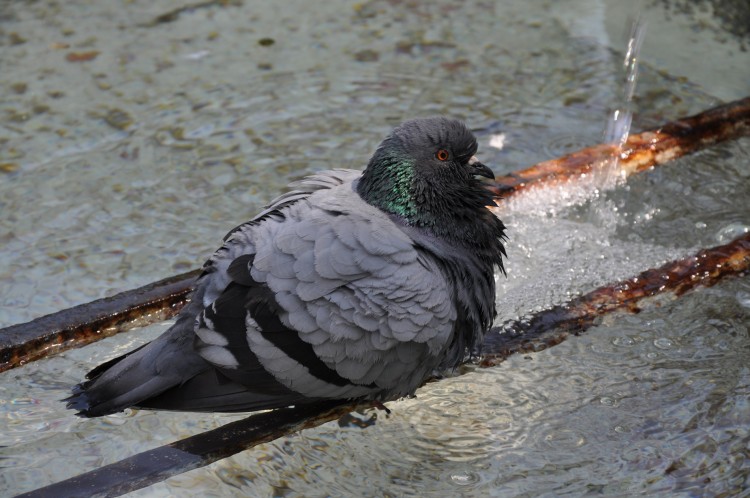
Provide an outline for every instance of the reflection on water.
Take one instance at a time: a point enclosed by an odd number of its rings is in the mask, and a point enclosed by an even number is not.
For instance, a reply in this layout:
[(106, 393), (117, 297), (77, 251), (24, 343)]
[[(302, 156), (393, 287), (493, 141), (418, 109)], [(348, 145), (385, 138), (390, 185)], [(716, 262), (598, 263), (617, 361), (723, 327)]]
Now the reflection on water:
[[(443, 113), (465, 118), (477, 131), (482, 159), (500, 174), (601, 141), (605, 118), (617, 98), (622, 52), (614, 41), (629, 24), (614, 2), (556, 4), (532, 13), (527, 3), (377, 2), (325, 4), (301, 17), (263, 10), (249, 2), (211, 10), (198, 9), (156, 29), (140, 25), (161, 12), (97, 4), (101, 24), (73, 25), (76, 2), (56, 7), (55, 22), (39, 6), (12, 10), (2, 18), (4, 61), (18, 70), (0, 83), (20, 91), (0, 112), (0, 258), (0, 324), (17, 322), (197, 266), (227, 230), (250, 216), (289, 180), (325, 167), (359, 167), (392, 124), (411, 116)], [(641, 314), (606, 317), (597, 328), (554, 348), (427, 385), (414, 398), (388, 404), (393, 414), (375, 413), (377, 423), (365, 429), (330, 424), (287, 437), (137, 492), (132, 496), (320, 496), (402, 496), (731, 495), (750, 488), (750, 367), (750, 281), (742, 276), (675, 300), (663, 298)], [(611, 191), (596, 185), (553, 189), (520, 199), (501, 211), (510, 234), (508, 278), (498, 276), (500, 321), (521, 317), (704, 247), (726, 242), (750, 227), (750, 147), (741, 139), (632, 178)], [(134, 411), (94, 420), (75, 419), (59, 401), (90, 367), (159, 335), (169, 324), (154, 325), (0, 375), (0, 495), (29, 490), (243, 417)], [(681, 48), (667, 47), (653, 56), (646, 36), (634, 106), (636, 131), (716, 104), (711, 92), (661, 70)], [(57, 44), (92, 45), (102, 53), (92, 62), (76, 66), (53, 59)], [(649, 24), (649, 36), (674, 31), (690, 18), (674, 14), (673, 24)], [(488, 146), (492, 136), (504, 135), (503, 149)], [(661, 6), (649, 5), (651, 19), (661, 19)], [(748, 55), (736, 51), (727, 68)], [(110, 26), (118, 40), (97, 32)], [(40, 111), (21, 120), (25, 108)]]

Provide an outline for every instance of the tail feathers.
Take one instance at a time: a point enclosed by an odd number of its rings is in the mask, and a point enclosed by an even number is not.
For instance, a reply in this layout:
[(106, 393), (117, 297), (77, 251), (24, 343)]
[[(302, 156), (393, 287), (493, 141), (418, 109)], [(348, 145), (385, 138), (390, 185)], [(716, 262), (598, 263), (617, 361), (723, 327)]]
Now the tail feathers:
[(86, 414), (90, 407), (90, 402), (86, 393), (86, 386), (89, 382), (85, 382), (76, 385), (72, 389), (72, 395), (62, 400), (62, 401), (66, 402), (66, 408), (77, 410), (77, 415), (84, 417), (90, 416)]
[[(116, 357), (101, 364), (89, 371), (86, 375), (86, 379), (92, 380), (98, 377), (103, 373), (111, 368), (116, 364), (123, 360), (129, 356), (137, 352), (150, 344), (151, 343), (146, 343), (135, 349), (118, 357)], [(75, 387), (82, 386), (88, 383), (84, 382)]]
[(77, 410), (80, 417), (95, 417), (118, 412), (147, 400), (187, 381), (210, 366), (192, 350), (191, 335), (182, 333), (179, 321), (175, 326), (157, 339), (134, 351), (101, 365), (90, 372), (86, 381), (74, 387), (72, 395), (66, 399), (68, 408)]
[(120, 394), (113, 390), (111, 384), (98, 384), (94, 381), (88, 381), (74, 387), (72, 395), (64, 400), (69, 408), (77, 410), (77, 415), (86, 418), (102, 416), (118, 412), (135, 405), (142, 401), (159, 394), (173, 386), (162, 378), (155, 377), (147, 381), (131, 390), (125, 391)]
[(216, 369), (211, 368), (200, 373), (183, 384), (172, 388), (159, 395), (148, 399), (138, 405), (142, 408), (165, 410), (173, 410), (199, 412), (243, 412), (277, 408), (297, 404), (307, 404), (317, 400), (284, 388), (280, 384), (275, 393), (265, 393), (249, 390), (248, 386), (235, 382)]
[(319, 399), (306, 397), (280, 384), (261, 368), (237, 379), (228, 372), (224, 373), (207, 362), (193, 350), (191, 334), (180, 334), (178, 323), (169, 331), (152, 342), (121, 357), (116, 358), (93, 369), (87, 376), (88, 380), (74, 387), (71, 396), (65, 399), (68, 408), (75, 409), (80, 417), (96, 417), (115, 413), (130, 407), (154, 409), (205, 412), (226, 412), (253, 411), (314, 402)]
[(77, 410), (77, 415), (88, 418), (111, 414), (132, 406), (147, 409), (205, 412), (240, 412), (270, 409), (299, 404), (307, 404), (319, 401), (319, 398), (310, 398), (285, 388), (280, 384), (274, 393), (253, 392), (246, 386), (232, 380), (214, 368), (208, 367), (183, 382), (174, 377), (154, 376), (128, 389), (124, 389), (116, 377), (107, 376), (108, 371), (103, 372), (102, 376), (77, 385), (73, 389), (73, 394), (65, 400), (68, 408)]

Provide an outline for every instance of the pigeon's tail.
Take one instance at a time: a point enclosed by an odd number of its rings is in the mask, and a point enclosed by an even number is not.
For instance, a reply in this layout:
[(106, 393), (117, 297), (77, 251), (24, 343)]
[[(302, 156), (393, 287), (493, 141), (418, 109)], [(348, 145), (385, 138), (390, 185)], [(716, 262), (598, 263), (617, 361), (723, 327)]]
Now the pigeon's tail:
[[(191, 342), (192, 335), (184, 333), (182, 327), (190, 326), (189, 319), (177, 322), (171, 329), (157, 339), (127, 354), (104, 363), (87, 374), (88, 380), (74, 387), (72, 395), (65, 399), (68, 408), (77, 410), (80, 417), (96, 417), (121, 411), (158, 395), (189, 380), (207, 368), (205, 361), (192, 351)], [(179, 369), (161, 368), (167, 364), (180, 365)]]
[(195, 336), (193, 332), (194, 314), (189, 313), (180, 318), (174, 326), (157, 339), (131, 352), (100, 365), (87, 374), (87, 380), (72, 389), (72, 395), (65, 399), (68, 408), (76, 410), (80, 417), (98, 417), (118, 412), (130, 407), (151, 409), (208, 412), (232, 412), (268, 409), (295, 404), (317, 402), (318, 398), (310, 398), (291, 390), (280, 384), (258, 364), (256, 369), (248, 368), (249, 376), (247, 381), (254, 389), (234, 380), (206, 361), (194, 350), (193, 341)]

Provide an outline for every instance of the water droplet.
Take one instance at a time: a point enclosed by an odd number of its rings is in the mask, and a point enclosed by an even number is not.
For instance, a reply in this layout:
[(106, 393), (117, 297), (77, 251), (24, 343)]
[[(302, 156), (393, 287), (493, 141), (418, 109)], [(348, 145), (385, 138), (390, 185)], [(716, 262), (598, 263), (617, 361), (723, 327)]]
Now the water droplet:
[(750, 232), (750, 226), (739, 222), (729, 224), (718, 231), (715, 237), (716, 240), (721, 243), (727, 243), (741, 236)]
[(658, 348), (663, 350), (667, 350), (672, 348), (674, 347), (674, 343), (671, 339), (664, 337), (660, 338), (658, 338), (654, 340), (654, 345)]
[(584, 436), (575, 431), (567, 429), (562, 429), (546, 434), (544, 437), (544, 441), (551, 446), (561, 448), (575, 448), (583, 446), (587, 442)]
[(607, 406), (614, 407), (618, 405), (619, 403), (617, 399), (612, 397), (606, 396), (602, 396), (599, 400), (600, 404)]
[(636, 341), (632, 338), (628, 336), (617, 336), (619, 337), (615, 337), (612, 341), (614, 345), (619, 346), (629, 347), (634, 345)]
[(470, 486), (475, 484), (479, 482), (480, 478), (478, 474), (474, 472), (468, 471), (462, 471), (455, 473), (451, 474), (450, 477), (452, 483), (461, 486)]
[(737, 293), (737, 298), (738, 302), (742, 307), (746, 308), (750, 308), (750, 292), (747, 292), (741, 291)]

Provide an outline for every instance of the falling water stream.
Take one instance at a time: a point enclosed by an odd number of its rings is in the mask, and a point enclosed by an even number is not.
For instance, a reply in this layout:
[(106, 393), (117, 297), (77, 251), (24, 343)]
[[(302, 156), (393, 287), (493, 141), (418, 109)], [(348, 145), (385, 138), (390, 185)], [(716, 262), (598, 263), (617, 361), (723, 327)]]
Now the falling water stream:
[[(602, 141), (602, 122), (613, 116), (604, 140), (621, 144), (631, 127), (637, 131), (750, 94), (750, 40), (744, 28), (750, 21), (733, 3), (644, 1), (639, 22), (625, 1), (394, 2), (390, 1), (303, 3), (280, 9), (255, 2), (218, 2), (179, 11), (180, 2), (129, 3), (76, 1), (4, 4), (0, 26), (0, 326), (16, 323), (198, 267), (230, 228), (252, 216), (291, 180), (330, 167), (360, 167), (393, 124), (414, 116), (446, 114), (462, 118), (477, 132), (482, 160), (500, 175)], [(750, 496), (750, 282), (745, 275), (676, 299), (661, 298), (637, 315), (611, 315), (585, 334), (543, 352), (513, 357), (490, 370), (469, 366), (466, 373), (424, 386), (415, 398), (389, 403), (392, 413), (366, 428), (328, 424), (280, 439), (135, 492), (131, 496), (622, 496)], [(509, 228), (507, 276), (497, 275), (499, 323), (523, 317), (705, 247), (725, 243), (750, 229), (750, 141), (741, 138), (627, 179), (612, 177), (534, 191), (506, 202), (499, 212)], [(159, 323), (0, 374), (0, 495), (12, 496), (239, 419), (241, 415), (164, 413), (134, 410), (94, 420), (76, 419), (59, 401), (89, 368), (158, 336), (170, 323)], [(620, 34), (633, 25), (627, 45)]]

